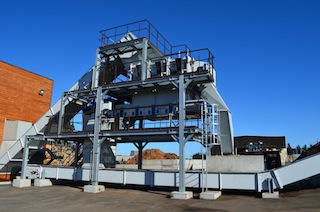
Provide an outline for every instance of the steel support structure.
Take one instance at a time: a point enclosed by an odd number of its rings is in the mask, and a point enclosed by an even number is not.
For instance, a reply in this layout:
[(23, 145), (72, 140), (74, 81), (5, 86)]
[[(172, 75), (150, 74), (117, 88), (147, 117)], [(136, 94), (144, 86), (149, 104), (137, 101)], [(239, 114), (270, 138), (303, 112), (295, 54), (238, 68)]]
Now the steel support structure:
[(142, 155), (144, 147), (149, 143), (147, 141), (144, 145), (143, 142), (138, 142), (136, 143), (132, 143), (137, 147), (138, 151), (138, 169), (142, 169)]
[(179, 78), (179, 140), (179, 188), (179, 192), (185, 192), (185, 138), (184, 134), (185, 122), (185, 92), (184, 75), (180, 75)]
[[(133, 142), (139, 150), (139, 159), (138, 168), (142, 169), (142, 151), (148, 142), (169, 142), (173, 140), (179, 142), (179, 193), (185, 195), (187, 186), (189, 187), (185, 164), (185, 145), (191, 138), (195, 141), (199, 140), (199, 126), (190, 126), (186, 123), (186, 119), (193, 119), (186, 107), (186, 95), (196, 93), (195, 98), (203, 98), (203, 88), (210, 87), (206, 90), (206, 100), (211, 103), (218, 99), (210, 92), (215, 89), (215, 80), (213, 70), (213, 57), (208, 50), (208, 58), (199, 54), (199, 58), (191, 58), (191, 52), (187, 50), (183, 52), (172, 53), (172, 47), (165, 39), (163, 45), (164, 49), (163, 53), (157, 45), (161, 43), (157, 36), (163, 37), (157, 32), (156, 41), (152, 40), (150, 30), (154, 27), (148, 22), (148, 36), (140, 36), (140, 24), (138, 37), (132, 36), (132, 32), (127, 32), (130, 39), (125, 34), (126, 43), (116, 39), (112, 45), (101, 46), (96, 52), (95, 64), (90, 70), (89, 74), (85, 76), (70, 89), (68, 93), (63, 94), (58, 105), (60, 105), (59, 115), (58, 126), (57, 134), (51, 135), (54, 140), (62, 139), (79, 142), (83, 139), (90, 139), (92, 143), (91, 165), (89, 169), (82, 169), (89, 174), (85, 180), (91, 183), (87, 187), (89, 192), (95, 192), (99, 190), (98, 181), (105, 177), (97, 175), (104, 170), (99, 170), (101, 145), (106, 138), (113, 139), (116, 143), (125, 142)], [(76, 116), (80, 110), (87, 112), (82, 131), (77, 133), (64, 131), (65, 122)], [(145, 120), (161, 121), (164, 116), (168, 116), (169, 125), (168, 129), (150, 129), (142, 127)], [(120, 119), (128, 115), (111, 115), (107, 112), (121, 110), (122, 106), (126, 111), (134, 110), (132, 117), (127, 113), (132, 119), (126, 129), (120, 128)], [(174, 107), (165, 108), (165, 112), (151, 112), (142, 119), (137, 113), (148, 108), (156, 111), (155, 104), (164, 105), (175, 103)], [(30, 137), (25, 145), (23, 177), (26, 177), (26, 170), (28, 158), (28, 141), (33, 143)], [(131, 130), (129, 125), (140, 119), (139, 130)], [(108, 109), (107, 102), (110, 96), (112, 100), (110, 105), (112, 109)], [(130, 109), (125, 103), (131, 104), (136, 109)], [(109, 39), (103, 30), (103, 39)], [(114, 28), (115, 38), (117, 37), (117, 28)], [(157, 102), (152, 100), (151, 95), (156, 98)], [(166, 54), (166, 49), (170, 50), (170, 54)], [(175, 106), (179, 100), (178, 110)], [(186, 89), (192, 81), (190, 89)], [(105, 95), (107, 90), (109, 97)], [(78, 100), (83, 104), (77, 104)], [(31, 131), (28, 135), (34, 135)], [(119, 82), (116, 80), (119, 75)], [(163, 95), (168, 91), (167, 96)], [(177, 181), (175, 177), (175, 187)], [(110, 74), (109, 78), (105, 77)], [(122, 80), (123, 77), (128, 79)], [(217, 92), (217, 96), (221, 99)]]
[(144, 38), (143, 41), (142, 53), (141, 70), (141, 80), (143, 83), (146, 79), (147, 69), (147, 56), (148, 42), (147, 38)]
[(185, 127), (185, 121), (186, 113), (185, 109), (186, 95), (186, 90), (188, 85), (190, 84), (191, 80), (189, 80), (185, 83), (184, 75), (180, 75), (179, 78), (179, 139), (178, 137), (179, 145), (179, 192), (185, 192), (186, 189), (185, 184), (185, 145), (186, 141), (184, 133)]
[(63, 93), (61, 99), (60, 109), (59, 116), (58, 127), (57, 131), (58, 135), (60, 135), (62, 131), (62, 128), (64, 124), (63, 122), (63, 118), (65, 110), (65, 101), (67, 101), (67, 99), (65, 95), (65, 93)]
[(100, 116), (101, 110), (100, 112), (102, 97), (102, 88), (100, 85), (97, 90), (96, 106), (95, 111), (94, 129), (93, 146), (92, 166), (91, 164), (92, 171), (91, 169), (92, 172), (90, 181), (91, 185), (97, 186), (98, 184), (98, 176), (100, 159), (100, 155), (101, 139), (99, 138), (100, 128)]
[(95, 64), (93, 69), (92, 78), (92, 83), (91, 88), (92, 90), (98, 87), (99, 72), (101, 63), (100, 55), (100, 51), (99, 47), (96, 51), (96, 59)]
[(24, 144), (23, 157), (23, 158), (21, 170), (21, 179), (26, 179), (26, 175), (28, 162), (29, 152), (29, 140), (26, 136), (25, 138)]

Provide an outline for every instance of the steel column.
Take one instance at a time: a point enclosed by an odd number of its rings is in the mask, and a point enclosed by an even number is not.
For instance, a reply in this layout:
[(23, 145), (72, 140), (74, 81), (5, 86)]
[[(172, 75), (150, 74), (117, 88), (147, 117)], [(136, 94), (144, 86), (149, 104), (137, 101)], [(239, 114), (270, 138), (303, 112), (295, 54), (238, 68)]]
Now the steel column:
[(147, 141), (144, 145), (143, 142), (138, 142), (136, 143), (132, 143), (137, 147), (138, 151), (138, 169), (142, 169), (142, 153), (144, 148), (148, 143)]
[(141, 69), (141, 81), (145, 81), (146, 77), (147, 69), (147, 53), (148, 41), (145, 37), (143, 40), (142, 54)]
[(27, 137), (25, 135), (24, 147), (23, 154), (23, 158), (21, 170), (21, 179), (26, 179), (26, 171), (28, 162), (29, 150), (29, 141)]
[(95, 65), (93, 69), (92, 78), (92, 84), (91, 89), (93, 89), (99, 86), (98, 84), (99, 74), (101, 59), (100, 58), (100, 50), (99, 47), (96, 51), (96, 60)]
[(98, 177), (100, 158), (100, 144), (99, 140), (100, 126), (100, 116), (101, 110), (100, 112), (102, 97), (102, 88), (100, 85), (97, 90), (96, 106), (95, 111), (94, 133), (93, 144), (93, 155), (91, 164), (92, 170), (91, 180), (91, 184), (95, 186), (98, 185)]
[(138, 169), (142, 169), (142, 151), (143, 149), (142, 142), (139, 142), (138, 145)]
[(184, 135), (185, 121), (185, 90), (184, 79), (184, 75), (180, 75), (179, 78), (179, 192), (185, 192), (185, 139)]

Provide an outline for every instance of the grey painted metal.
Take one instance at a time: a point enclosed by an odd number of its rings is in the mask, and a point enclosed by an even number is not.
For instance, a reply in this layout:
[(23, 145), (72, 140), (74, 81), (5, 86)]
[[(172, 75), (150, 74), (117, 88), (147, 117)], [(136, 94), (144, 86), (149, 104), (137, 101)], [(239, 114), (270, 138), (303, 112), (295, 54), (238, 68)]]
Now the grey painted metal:
[(144, 82), (146, 78), (147, 68), (147, 54), (148, 46), (148, 42), (147, 38), (144, 38), (143, 41), (142, 53), (141, 70), (141, 81)]
[[(208, 134), (209, 127), (212, 127), (207, 125), (209, 124), (208, 120), (208, 106), (207, 102), (204, 102), (204, 124), (203, 122), (204, 128), (204, 135), (205, 141), (204, 139), (205, 145), (205, 150), (206, 158), (208, 158), (208, 153), (209, 149), (208, 138), (209, 135)], [(207, 159), (206, 162), (205, 177), (205, 181), (202, 182), (205, 184), (205, 191), (209, 190), (208, 189), (208, 177), (207, 166), (208, 168)]]
[(137, 147), (138, 151), (138, 169), (142, 169), (142, 153), (144, 152), (142, 152), (144, 148), (148, 143), (149, 142), (145, 142), (143, 145), (143, 142), (137, 142), (133, 144)]
[[(119, 47), (123, 48), (130, 47), (134, 51), (139, 50), (139, 56), (141, 55), (141, 82), (130, 82), (116, 85), (104, 86), (104, 89), (109, 89), (115, 91), (118, 89), (128, 87), (136, 84), (140, 90), (153, 83), (157, 86), (167, 85), (171, 83), (176, 85), (179, 80), (178, 90), (179, 88), (179, 130), (162, 131), (157, 133), (161, 135), (167, 134), (170, 139), (172, 135), (179, 135), (179, 150), (180, 161), (179, 174), (175, 173), (174, 178), (175, 186), (179, 185), (179, 191), (184, 192), (186, 186), (190, 186), (196, 179), (197, 173), (185, 173), (185, 144), (191, 139), (195, 140), (196, 129), (191, 132), (186, 132), (185, 123), (186, 115), (185, 113), (186, 89), (192, 81), (202, 83), (203, 81), (212, 82), (212, 77), (209, 73), (200, 74), (202, 73), (182, 75), (185, 71), (181, 69), (180, 76), (172, 76), (165, 79), (150, 79), (146, 80), (148, 66), (147, 61), (155, 58), (159, 58), (160, 53), (154, 54), (159, 50), (149, 42), (148, 39), (144, 38), (141, 43), (134, 43), (135, 41), (127, 43), (122, 43), (116, 44), (117, 47), (111, 46), (97, 49), (95, 66), (90, 70), (91, 74), (91, 91), (94, 91), (98, 86), (99, 73), (101, 64), (104, 60), (100, 58), (100, 53), (105, 54), (113, 54), (117, 49)], [(100, 105), (101, 91), (95, 94), (97, 99), (95, 121), (94, 134), (70, 135), (61, 135), (61, 131), (63, 123), (64, 109), (65, 106), (69, 100), (69, 96), (67, 95), (63, 96), (60, 103), (60, 116), (59, 121), (58, 134), (54, 139), (82, 138), (93, 137), (93, 159), (91, 165), (91, 173), (86, 170), (82, 172), (78, 172), (79, 168), (73, 175), (69, 169), (61, 168), (57, 168), (55, 173), (57, 178), (61, 175), (69, 179), (72, 175), (73, 179), (89, 180), (93, 185), (97, 185), (100, 178), (98, 167), (99, 163), (100, 145), (103, 142), (100, 136), (111, 136), (116, 137), (117, 133), (110, 132), (102, 133), (98, 128), (100, 125)], [(123, 183), (134, 183), (137, 179), (141, 184), (140, 180), (144, 178), (139, 175), (145, 175), (144, 180), (144, 183), (151, 183), (154, 179), (154, 172), (142, 172), (138, 174), (123, 171)], [(80, 89), (87, 89), (84, 84), (89, 85), (89, 83), (83, 83), (87, 80), (80, 80), (68, 91), (75, 91), (74, 93), (83, 94), (89, 90), (77, 91)], [(118, 136), (137, 136), (140, 134), (146, 137), (139, 141), (140, 143), (149, 139), (153, 132), (140, 132), (136, 133), (130, 132), (125, 133), (121, 132)], [(37, 129), (42, 129), (46, 124), (34, 127), (35, 133), (37, 135)], [(126, 177), (131, 175), (138, 178), (136, 179)], [(211, 97), (214, 94), (207, 94)], [(88, 78), (88, 74), (86, 74), (86, 79)], [(188, 64), (188, 56), (186, 60)], [(130, 57), (129, 60), (134, 61)], [(90, 175), (86, 175), (87, 171)], [(139, 149), (142, 153), (142, 148)], [(184, 137), (188, 134), (187, 138)], [(73, 92), (68, 92), (69, 94)]]
[(274, 171), (275, 176), (280, 188), (284, 186), (297, 181), (320, 173), (320, 165), (319, 167), (320, 161), (320, 156), (318, 153), (317, 155), (313, 155), (307, 158), (297, 161), (292, 164), (291, 165), (282, 167), (275, 170)]
[(63, 93), (62, 95), (61, 100), (60, 112), (59, 113), (58, 129), (58, 135), (62, 134), (61, 133), (63, 123), (61, 122), (63, 122), (63, 118), (65, 109), (65, 105), (66, 97)]
[(220, 186), (222, 189), (239, 190), (256, 190), (256, 173), (220, 173)]
[[(270, 181), (274, 189), (281, 189), (285, 186), (292, 183), (315, 175), (320, 174), (320, 167), (313, 164), (320, 164), (320, 153), (300, 161), (296, 162), (284, 167), (266, 172), (258, 173), (207, 173), (207, 183), (201, 177), (202, 173), (201, 171), (185, 172), (184, 177), (185, 186), (191, 188), (200, 188), (206, 185), (209, 189), (230, 190), (236, 190), (253, 191), (258, 192), (270, 190)], [(176, 187), (180, 185), (181, 176), (179, 171), (162, 171), (140, 170), (135, 170), (99, 169), (99, 182), (115, 183), (124, 185), (128, 184), (152, 186), (163, 186)], [(46, 178), (73, 180), (89, 181), (90, 171), (89, 169), (45, 166), (28, 164), (27, 167), (26, 177), (34, 177), (34, 173), (45, 173)]]
[(93, 152), (92, 163), (91, 168), (92, 166), (91, 184), (95, 186), (98, 185), (98, 180), (100, 157), (100, 148), (101, 146), (99, 141), (100, 125), (100, 118), (101, 110), (100, 112), (102, 97), (102, 88), (100, 85), (97, 90), (96, 106), (95, 111), (94, 129), (93, 148)]
[(220, 127), (221, 149), (223, 154), (234, 154), (234, 142), (233, 137), (232, 118), (231, 113), (229, 109), (215, 87), (214, 83), (205, 83), (205, 88), (202, 92), (201, 96), (212, 104), (216, 104), (219, 106), (220, 116)]
[(232, 127), (230, 126), (231, 122), (230, 124), (231, 113), (228, 111), (220, 111), (220, 130), (221, 146), (221, 150), (223, 154), (234, 154), (234, 145)]
[(179, 192), (185, 192), (185, 138), (184, 134), (185, 122), (184, 123), (185, 117), (185, 92), (184, 75), (180, 75), (179, 78)]
[(99, 47), (96, 51), (96, 57), (95, 64), (93, 69), (92, 78), (92, 83), (91, 88), (92, 90), (98, 87), (98, 81), (100, 66), (100, 58), (99, 53), (100, 55), (100, 51)]
[[(203, 151), (205, 147), (204, 140), (204, 129), (202, 126), (201, 133), (201, 182), (203, 182), (204, 182), (204, 176), (205, 172), (204, 165), (204, 156)], [(205, 114), (204, 110), (204, 106), (202, 103), (200, 106), (201, 110), (200, 108), (201, 114), (201, 123), (204, 123), (204, 114)], [(203, 183), (202, 184), (201, 189), (202, 187), (202, 192), (204, 192), (204, 187)], [(207, 185), (207, 175), (206, 177), (206, 187)], [(207, 165), (206, 167), (208, 167)]]
[(21, 177), (22, 179), (26, 179), (27, 169), (26, 171), (28, 162), (29, 150), (29, 140), (27, 139), (25, 139), (25, 141), (23, 153), (23, 158), (21, 170)]

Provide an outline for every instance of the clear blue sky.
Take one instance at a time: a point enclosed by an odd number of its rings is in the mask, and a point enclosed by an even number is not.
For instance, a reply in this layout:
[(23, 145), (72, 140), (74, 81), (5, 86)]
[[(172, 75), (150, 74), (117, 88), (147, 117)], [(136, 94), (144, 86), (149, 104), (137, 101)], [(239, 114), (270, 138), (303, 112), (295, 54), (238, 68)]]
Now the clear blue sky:
[[(99, 46), (100, 30), (143, 19), (147, 19), (174, 45), (186, 43), (192, 49), (209, 48), (215, 56), (215, 66), (217, 73), (218, 89), (233, 114), (234, 135), (283, 135), (292, 146), (315, 143), (320, 137), (319, 125), (320, 115), (319, 81), (320, 75), (320, 0), (263, 0), (257, 1), (241, 0), (219, 0), (175, 1), (171, 0), (153, 1), (95, 1), (70, 1), (56, 0), (52, 1), (34, 0), (24, 1), (20, 0), (10, 1), (0, 0), (0, 60), (10, 63), (54, 80), (53, 98), (52, 103), (56, 102), (63, 92), (69, 89), (94, 63), (96, 50)], [(159, 148), (166, 152), (178, 152), (178, 145), (174, 143), (149, 145), (145, 148)], [(188, 156), (200, 150), (200, 144), (187, 144), (186, 154)], [(119, 146), (119, 154), (127, 154), (135, 147), (131, 146)]]

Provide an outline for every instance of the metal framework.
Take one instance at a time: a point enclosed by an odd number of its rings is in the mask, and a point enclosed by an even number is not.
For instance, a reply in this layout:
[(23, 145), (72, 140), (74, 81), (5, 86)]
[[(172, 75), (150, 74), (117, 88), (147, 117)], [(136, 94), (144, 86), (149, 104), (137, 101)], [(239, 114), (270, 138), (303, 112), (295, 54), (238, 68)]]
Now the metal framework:
[[(247, 190), (259, 192), (264, 191), (273, 192), (273, 188), (280, 189), (289, 184), (320, 173), (320, 167), (313, 165), (320, 163), (320, 154), (312, 156), (278, 169), (260, 173), (208, 173), (203, 167), (202, 171), (185, 172), (184, 161), (185, 143), (191, 141), (201, 142), (208, 157), (211, 146), (220, 145), (222, 154), (233, 154), (233, 144), (232, 123), (230, 111), (216, 89), (216, 80), (212, 53), (207, 49), (192, 51), (185, 45), (172, 46), (148, 21), (144, 20), (101, 31), (101, 47), (97, 48), (95, 65), (85, 73), (83, 77), (72, 86), (23, 136), (15, 141), (5, 154), (0, 155), (0, 169), (10, 162), (22, 161), (22, 167), (21, 179), (40, 178), (48, 178), (89, 181), (92, 186), (97, 186), (99, 182), (156, 186), (168, 186), (179, 187), (179, 192), (184, 192), (187, 187), (206, 189), (210, 188), (222, 190), (226, 189)], [(109, 158), (114, 156), (111, 147), (118, 144), (132, 142), (139, 149), (139, 158), (138, 169), (142, 168), (142, 150), (150, 142), (179, 142), (179, 172), (173, 171), (132, 170), (102, 169), (101, 163), (108, 167), (114, 166), (114, 160), (109, 161), (102, 157), (106, 153)], [(30, 164), (29, 160), (34, 151), (48, 142), (72, 142), (76, 145), (75, 150), (74, 165), (69, 167), (56, 167), (39, 164)], [(77, 162), (82, 154), (83, 159), (89, 166), (77, 166)], [(24, 148), (22, 160), (20, 154)]]
[(150, 142), (179, 142), (179, 192), (185, 192), (185, 143), (191, 141), (201, 142), (208, 152), (213, 145), (221, 145), (222, 154), (233, 154), (233, 141), (231, 115), (229, 110), (216, 89), (216, 77), (213, 62), (214, 57), (208, 49), (202, 49), (191, 51), (186, 45), (172, 46), (155, 28), (149, 21), (145, 20), (100, 31), (102, 33), (101, 46), (97, 49), (95, 65), (68, 91), (63, 93), (59, 102), (55, 104), (50, 112), (35, 125), (36, 132), (29, 131), (20, 143), (22, 147), (26, 147), (23, 156), (22, 180), (28, 176), (27, 170), (30, 144), (36, 141), (36, 146), (48, 141), (74, 141), (79, 150), (79, 144), (83, 144), (83, 157), (85, 162), (90, 164), (90, 184), (94, 186), (98, 185), (99, 179), (99, 164), (102, 163), (107, 166), (101, 159), (101, 146), (106, 143), (110, 146), (130, 142), (135, 144), (139, 151), (139, 170), (142, 164), (142, 150)]

